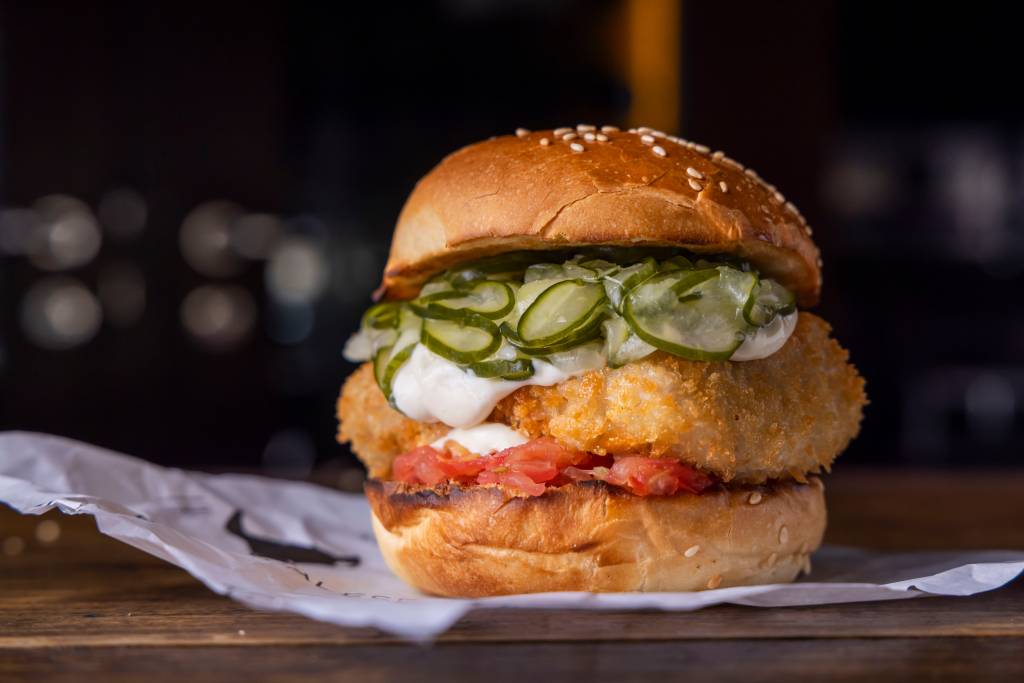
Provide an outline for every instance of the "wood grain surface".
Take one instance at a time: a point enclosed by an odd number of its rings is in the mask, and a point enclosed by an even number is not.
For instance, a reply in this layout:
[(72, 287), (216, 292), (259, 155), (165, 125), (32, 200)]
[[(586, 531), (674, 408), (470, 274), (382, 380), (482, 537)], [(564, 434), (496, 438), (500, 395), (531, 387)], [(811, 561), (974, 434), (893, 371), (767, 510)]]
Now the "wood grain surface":
[[(520, 679), (531, 670), (549, 679), (640, 680), (678, 676), (693, 680), (762, 680), (786, 675), (827, 676), (842, 680), (874, 676), (953, 680), (1024, 679), (1024, 580), (998, 591), (969, 598), (925, 598), (901, 601), (784, 609), (720, 606), (691, 613), (663, 613), (651, 611), (577, 612), (562, 610), (482, 610), (470, 614), (431, 646), (409, 644), (371, 629), (339, 628), (287, 614), (252, 611), (211, 592), (181, 570), (98, 534), (89, 517), (24, 516), (0, 509), (0, 540), (7, 555), (0, 555), (0, 680), (211, 680), (385, 680)], [(830, 527), (827, 542), (885, 549), (1024, 548), (1024, 472), (926, 472), (850, 470), (829, 478)], [(60, 538), (49, 540), (54, 528), (49, 519), (59, 523)]]

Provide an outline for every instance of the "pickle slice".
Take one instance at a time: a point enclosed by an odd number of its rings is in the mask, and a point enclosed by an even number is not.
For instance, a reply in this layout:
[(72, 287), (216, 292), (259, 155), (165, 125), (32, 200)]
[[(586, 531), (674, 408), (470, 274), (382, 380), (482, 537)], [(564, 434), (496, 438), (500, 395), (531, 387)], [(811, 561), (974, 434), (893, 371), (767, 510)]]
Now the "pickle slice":
[(516, 359), (512, 360), (502, 359), (494, 359), (471, 364), (468, 369), (478, 377), (487, 378), (497, 378), (514, 381), (519, 381), (527, 379), (535, 373), (532, 361), (528, 359)]
[(752, 295), (758, 280), (754, 274), (726, 267), (692, 271), (681, 271), (658, 274), (636, 287), (626, 297), (623, 307), (624, 317), (636, 335), (652, 346), (690, 360), (712, 361), (727, 360), (743, 341), (747, 325), (741, 313)]
[(371, 307), (363, 316), (361, 322), (361, 326), (365, 328), (382, 329), (397, 327), (401, 308), (400, 302), (382, 302)]
[(649, 355), (657, 349), (634, 334), (629, 324), (622, 318), (618, 316), (612, 316), (604, 321), (602, 325), (605, 342), (604, 349), (609, 367), (616, 368)]
[(394, 401), (392, 391), (392, 385), (394, 378), (398, 371), (410, 357), (416, 345), (420, 333), (418, 325), (409, 324), (399, 335), (394, 344), (380, 348), (374, 356), (374, 375), (378, 385), (390, 404), (394, 407)]
[(784, 315), (792, 312), (796, 307), (795, 296), (780, 284), (773, 280), (760, 280), (754, 291), (754, 295), (749, 299), (743, 311), (744, 317), (749, 324), (759, 327), (767, 326), (777, 315)]
[(531, 347), (545, 347), (569, 340), (590, 324), (595, 323), (594, 316), (604, 305), (607, 299), (603, 286), (597, 283), (589, 283), (579, 279), (563, 281), (553, 285), (542, 292), (525, 311), (519, 320), (516, 331), (520, 339)]
[(652, 258), (647, 258), (641, 262), (606, 274), (603, 279), (603, 284), (608, 298), (613, 308), (617, 311), (621, 310), (622, 302), (625, 296), (631, 289), (655, 274), (658, 268), (656, 261)]
[(426, 318), (422, 310), (426, 306), (433, 305), (455, 311), (466, 310), (493, 319), (500, 319), (509, 313), (515, 305), (515, 293), (511, 286), (503, 282), (485, 280), (477, 282), (467, 289), (442, 291), (419, 297), (413, 306), (417, 313)]
[(492, 321), (479, 315), (463, 311), (456, 311), (460, 317), (456, 319), (437, 318), (424, 320), (422, 328), (421, 342), (429, 349), (440, 356), (457, 364), (466, 365), (483, 360), (497, 351), (501, 344), (501, 336), (497, 327)]

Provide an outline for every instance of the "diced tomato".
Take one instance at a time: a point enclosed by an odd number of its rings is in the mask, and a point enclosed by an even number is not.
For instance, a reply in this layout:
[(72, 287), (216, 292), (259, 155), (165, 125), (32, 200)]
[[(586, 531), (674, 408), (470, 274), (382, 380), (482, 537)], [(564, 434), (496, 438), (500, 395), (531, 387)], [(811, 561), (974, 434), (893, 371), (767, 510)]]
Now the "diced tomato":
[(498, 468), (494, 470), (486, 470), (478, 476), (477, 481), (482, 484), (498, 484), (527, 494), (531, 496), (538, 496), (543, 494), (546, 488), (544, 483), (534, 481), (530, 476), (522, 472)]
[(684, 491), (698, 493), (713, 483), (709, 477), (674, 460), (632, 456), (616, 457), (591, 454), (562, 445), (548, 436), (498, 452), (478, 457), (455, 444), (446, 444), (444, 451), (424, 445), (396, 458), (393, 464), (393, 478), (399, 481), (432, 486), (448, 481), (464, 484), (496, 484), (533, 496), (542, 495), (548, 486), (560, 486), (574, 481), (597, 480), (625, 488), (639, 496), (662, 496)]
[(627, 456), (616, 459), (605, 481), (611, 484), (627, 488), (634, 493), (641, 496), (654, 495), (671, 495), (679, 491), (688, 491), (692, 493), (698, 493), (712, 484), (711, 478), (674, 460)]
[(392, 464), (392, 471), (394, 479), (402, 482), (435, 486), (447, 480), (449, 476), (441, 466), (440, 461), (441, 452), (429, 446), (421, 446), (407, 453), (397, 457)]
[(494, 456), (504, 463), (529, 461), (549, 463), (558, 470), (579, 463), (589, 455), (585, 452), (562, 445), (550, 437), (541, 437), (499, 452)]

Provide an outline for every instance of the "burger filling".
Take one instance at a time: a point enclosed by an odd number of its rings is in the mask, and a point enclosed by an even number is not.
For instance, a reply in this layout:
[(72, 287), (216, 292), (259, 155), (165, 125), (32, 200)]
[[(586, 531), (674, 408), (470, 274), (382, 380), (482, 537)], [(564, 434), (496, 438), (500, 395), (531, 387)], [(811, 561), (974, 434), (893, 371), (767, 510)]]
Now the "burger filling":
[(714, 483), (710, 477), (678, 461), (637, 456), (602, 456), (575, 449), (562, 444), (550, 437), (541, 437), (499, 450), (492, 450), (484, 454), (473, 452), (454, 439), (443, 438), (432, 444), (419, 447), (396, 458), (392, 465), (392, 479), (414, 485), (436, 486), (443, 483), (453, 483), (461, 485), (490, 484), (500, 485), (514, 493), (535, 496), (542, 495), (550, 487), (557, 487), (577, 481), (596, 480), (625, 489), (639, 496), (670, 495), (682, 492), (699, 493)]
[(523, 386), (553, 386), (586, 371), (604, 367), (618, 368), (660, 350), (684, 359), (699, 361), (746, 361), (767, 358), (783, 347), (797, 323), (794, 295), (773, 280), (761, 277), (748, 263), (731, 258), (699, 258), (688, 254), (608, 249), (573, 255), (514, 253), (462, 265), (432, 278), (413, 301), (380, 303), (365, 313), (360, 330), (345, 347), (345, 357), (352, 361), (372, 361), (376, 382), (392, 407), (418, 422), (441, 422), (461, 429), (482, 423), (501, 400)]

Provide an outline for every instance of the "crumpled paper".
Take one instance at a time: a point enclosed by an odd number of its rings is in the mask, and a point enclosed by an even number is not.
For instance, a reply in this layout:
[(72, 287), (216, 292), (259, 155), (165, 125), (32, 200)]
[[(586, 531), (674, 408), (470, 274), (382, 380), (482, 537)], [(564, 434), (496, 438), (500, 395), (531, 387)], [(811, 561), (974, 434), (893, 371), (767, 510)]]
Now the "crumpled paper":
[(0, 434), (0, 500), (25, 514), (41, 514), (55, 507), (67, 514), (94, 514), (99, 531), (183, 568), (214, 591), (259, 609), (284, 610), (344, 626), (371, 626), (412, 639), (427, 640), (446, 630), (468, 611), (481, 607), (693, 610), (720, 603), (775, 607), (914, 598), (925, 595), (964, 596), (999, 588), (1024, 571), (1024, 551), (990, 551), (907, 553), (872, 553), (846, 548), (824, 548), (815, 555), (812, 576), (793, 584), (725, 588), (691, 593), (547, 593), (468, 600), (426, 597), (403, 583), (387, 569), (372, 534), (369, 509), (363, 497), (304, 483), (244, 475), (214, 475), (160, 467), (144, 461), (55, 436), (12, 432)]

